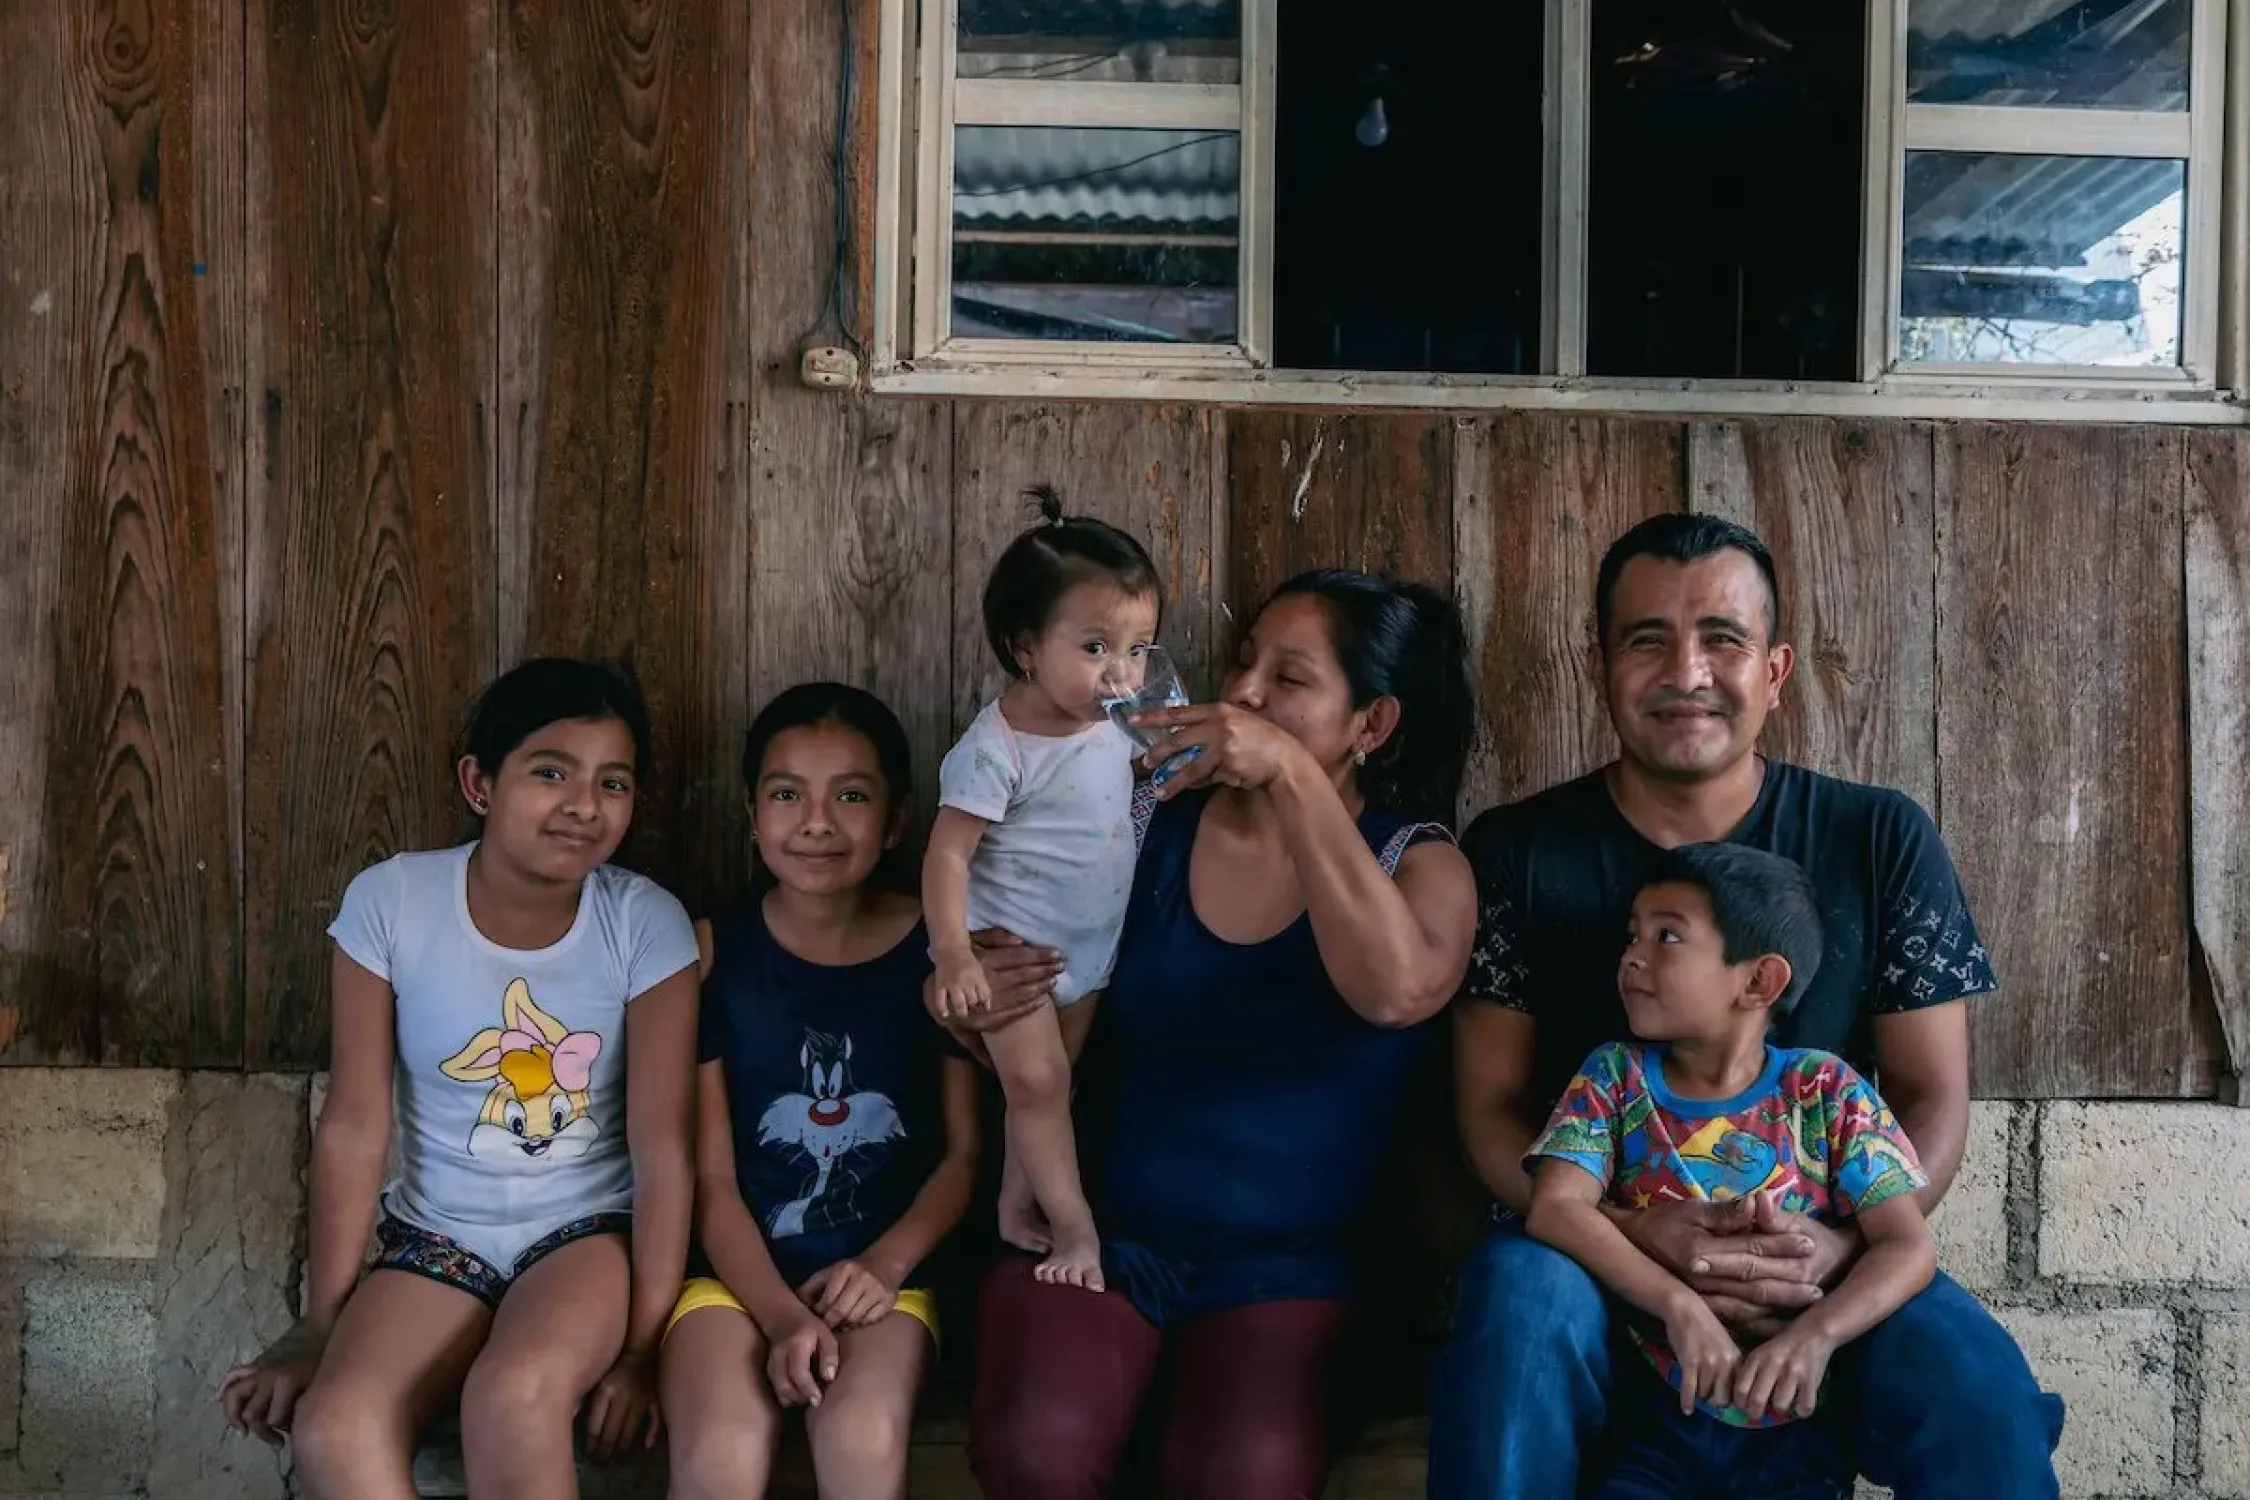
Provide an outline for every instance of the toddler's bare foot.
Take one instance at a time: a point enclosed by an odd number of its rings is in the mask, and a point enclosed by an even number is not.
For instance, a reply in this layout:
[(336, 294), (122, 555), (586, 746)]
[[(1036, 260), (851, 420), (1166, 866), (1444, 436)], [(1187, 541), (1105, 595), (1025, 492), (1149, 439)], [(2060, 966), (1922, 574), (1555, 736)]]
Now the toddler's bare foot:
[(1101, 1267), (1100, 1242), (1092, 1227), (1088, 1226), (1082, 1234), (1059, 1235), (1052, 1254), (1035, 1269), (1035, 1277), (1042, 1282), (1067, 1285), (1097, 1292), (1106, 1289)]
[(1055, 1247), (1052, 1232), (1028, 1182), (1017, 1169), (1011, 1152), (1004, 1169), (998, 1207), (999, 1234), (1006, 1243), (1035, 1254), (1046, 1254)]

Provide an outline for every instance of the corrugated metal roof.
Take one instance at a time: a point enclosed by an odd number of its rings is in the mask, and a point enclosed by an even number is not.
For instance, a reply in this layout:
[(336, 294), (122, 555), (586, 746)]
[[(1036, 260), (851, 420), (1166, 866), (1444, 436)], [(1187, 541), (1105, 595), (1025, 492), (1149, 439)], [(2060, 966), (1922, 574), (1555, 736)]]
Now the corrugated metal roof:
[(1910, 264), (2064, 268), (2082, 264), (2090, 250), (2183, 188), (2179, 163), (2118, 158), (1941, 155), (1914, 153), (1908, 159), (1905, 225), (1906, 257)]
[(1088, 231), (1196, 234), (1231, 233), (1239, 215), (1240, 144), (1233, 133), (1143, 130), (976, 126), (958, 128), (955, 142), (956, 224), (990, 228), (1074, 227)]
[(958, 0), (958, 24), (962, 36), (1061, 36), (1133, 38), (1240, 35), (1239, 0)]

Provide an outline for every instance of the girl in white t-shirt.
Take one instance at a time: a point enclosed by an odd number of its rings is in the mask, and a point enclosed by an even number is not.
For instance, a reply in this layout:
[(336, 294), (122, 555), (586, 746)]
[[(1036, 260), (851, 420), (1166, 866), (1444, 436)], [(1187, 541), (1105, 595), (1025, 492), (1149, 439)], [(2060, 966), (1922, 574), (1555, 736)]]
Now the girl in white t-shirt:
[[(286, 1432), (311, 1495), (412, 1494), (411, 1459), (420, 1428), (457, 1395), (471, 1492), (576, 1496), (572, 1427), (583, 1409), (594, 1457), (655, 1439), (654, 1380), (659, 1339), (683, 1278), (692, 1196), (689, 1114), (694, 1073), (698, 945), (684, 909), (650, 880), (606, 865), (629, 827), (648, 758), (648, 711), (629, 680), (590, 662), (540, 658), (492, 682), (476, 707), (456, 776), (482, 836), (461, 847), (397, 855), (354, 878), (332, 926), (332, 1076), (313, 1144), (307, 1302), (303, 1320), (255, 1362), (229, 1372), (220, 1391), (229, 1424), (277, 1445)], [(371, 1233), (378, 1251), (362, 1275)]]
[(1043, 521), (1015, 539), (996, 561), (982, 597), (987, 638), (1009, 681), (948, 754), (939, 771), (940, 808), (925, 857), (923, 890), (941, 1018), (988, 1008), (991, 994), (972, 948), (971, 932), (993, 927), (1060, 952), (1066, 969), (1054, 986), (1055, 1008), (1039, 1010), (984, 1037), (1009, 1106), (999, 1229), (1007, 1241), (1046, 1256), (1040, 1278), (1101, 1290), (1100, 1240), (1079, 1177), (1069, 1106), (1071, 1066), (1092, 1019), (1092, 998), (1107, 983), (1130, 893), (1136, 849), (1132, 818), (1134, 743), (1105, 717), (1104, 698), (1119, 680), (1137, 686), (1138, 663), (1158, 630), (1162, 593), (1154, 563), (1136, 540), (1099, 520), (1066, 516), (1052, 490), (1037, 490)]

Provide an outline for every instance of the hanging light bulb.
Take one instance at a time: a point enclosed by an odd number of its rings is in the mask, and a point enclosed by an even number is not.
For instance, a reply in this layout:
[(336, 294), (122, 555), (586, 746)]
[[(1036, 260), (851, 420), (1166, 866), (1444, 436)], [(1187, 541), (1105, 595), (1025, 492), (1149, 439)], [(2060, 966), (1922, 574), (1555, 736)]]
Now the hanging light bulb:
[(1387, 141), (1389, 128), (1384, 98), (1378, 94), (1372, 98), (1354, 126), (1354, 135), (1360, 145), (1369, 148), (1381, 147)]

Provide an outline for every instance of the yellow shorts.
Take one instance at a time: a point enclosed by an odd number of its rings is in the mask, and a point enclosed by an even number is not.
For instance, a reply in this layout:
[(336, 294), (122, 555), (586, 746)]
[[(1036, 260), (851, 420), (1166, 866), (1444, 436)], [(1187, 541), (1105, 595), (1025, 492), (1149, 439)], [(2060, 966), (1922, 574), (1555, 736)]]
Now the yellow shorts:
[[(692, 1277), (687, 1279), (667, 1321), (665, 1336), (689, 1313), (706, 1308), (723, 1308), (747, 1315), (746, 1309), (719, 1279), (712, 1277)], [(940, 1344), (939, 1321), (934, 1297), (928, 1290), (907, 1287), (897, 1294), (893, 1310), (920, 1323), (929, 1333), (935, 1346)]]

